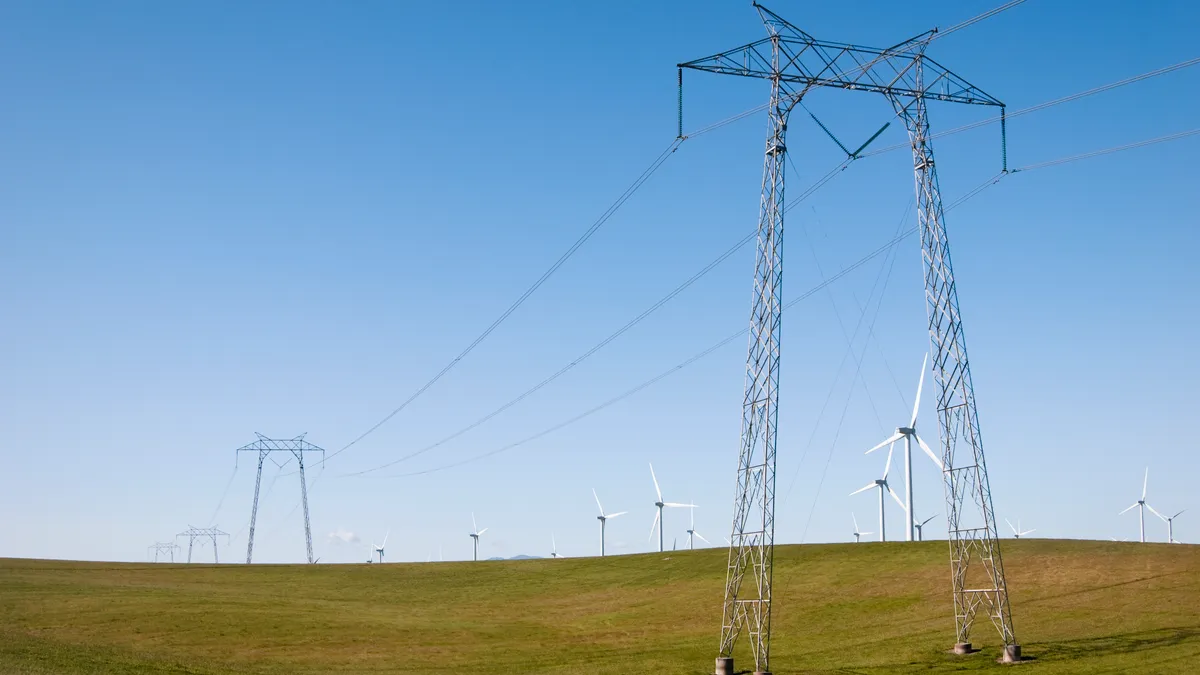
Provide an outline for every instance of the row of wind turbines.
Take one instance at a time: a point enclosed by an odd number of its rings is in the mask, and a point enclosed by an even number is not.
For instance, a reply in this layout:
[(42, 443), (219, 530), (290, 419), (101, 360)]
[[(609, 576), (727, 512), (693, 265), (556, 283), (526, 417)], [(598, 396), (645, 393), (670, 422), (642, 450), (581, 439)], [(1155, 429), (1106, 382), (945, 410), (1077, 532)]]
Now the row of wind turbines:
[[(688, 508), (691, 516), (687, 534), (687, 547), (692, 550), (696, 538), (710, 545), (712, 544), (696, 530), (694, 522), (694, 509), (699, 508), (695, 503), (665, 502), (652, 464), (650, 464), (651, 477), (656, 491), (655, 514), (648, 539), (652, 540), (657, 529), (660, 553), (665, 551), (665, 540), (664, 529), (665, 519), (664, 508)], [(600, 523), (600, 554), (603, 558), (606, 554), (606, 529), (607, 521), (630, 512), (624, 511), (606, 513), (594, 487), (592, 491), (599, 511), (597, 518)], [(478, 561), (479, 540), (489, 527), (479, 528), (474, 513), (471, 513), (472, 529), (468, 535), (472, 541), (472, 561)], [(367, 561), (383, 563), (389, 531), (380, 544), (371, 543), (372, 555)], [(550, 558), (566, 557), (558, 553), (554, 536), (551, 535), (552, 545)]]

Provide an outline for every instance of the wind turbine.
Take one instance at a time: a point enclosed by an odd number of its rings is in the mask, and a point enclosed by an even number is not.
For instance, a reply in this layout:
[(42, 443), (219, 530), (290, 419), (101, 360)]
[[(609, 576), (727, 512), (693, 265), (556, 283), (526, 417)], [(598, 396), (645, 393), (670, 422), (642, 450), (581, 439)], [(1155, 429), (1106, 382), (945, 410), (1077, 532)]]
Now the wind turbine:
[(693, 550), (693, 536), (710, 545), (712, 544), (694, 529), (694, 509), (697, 505), (691, 504), (690, 517), (691, 515), (691, 523), (690, 527), (687, 531), (688, 537), (688, 546), (689, 550)]
[(1018, 539), (1024, 536), (1032, 533), (1036, 531), (1035, 528), (1024, 532), (1021, 528), (1019, 519), (1017, 526), (1014, 527), (1012, 523), (1006, 519), (1005, 519), (1011, 530), (1013, 530), (1014, 538)]
[(898, 427), (893, 435), (864, 453), (868, 454), (889, 445), (889, 456), (896, 441), (904, 440), (905, 500), (902, 506), (909, 515), (906, 531), (906, 541), (913, 541), (915, 525), (912, 515), (913, 511), (913, 489), (911, 449), (914, 440), (941, 470), (945, 470), (942, 462), (923, 440), (917, 435), (916, 426), (924, 377), (927, 368), (928, 354), (926, 354), (923, 363), (911, 418), (908, 427)]
[(481, 530), (478, 529), (473, 512), (472, 514), (473, 532), (469, 535), (473, 541), (473, 561), (477, 561), (478, 545), (480, 536), (487, 531), (486, 527)]
[(373, 551), (378, 554), (378, 562), (382, 563), (385, 551), (386, 542), (390, 534), (390, 530), (385, 534), (385, 538), (382, 544), (372, 544)]
[(861, 536), (873, 534), (872, 532), (860, 532), (859, 527), (857, 523), (856, 517), (852, 512), (852, 517), (854, 524), (854, 531), (855, 543), (859, 543)]
[(1168, 517), (1158, 516), (1161, 518), (1168, 524), (1168, 543), (1180, 543), (1173, 539), (1173, 520), (1183, 513), (1186, 509), (1180, 511), (1173, 515)]
[(658, 528), (660, 544), (660, 552), (664, 552), (664, 540), (662, 523), (664, 507), (683, 508), (695, 508), (694, 505), (679, 503), (663, 502), (662, 494), (654, 472), (652, 464), (650, 464), (650, 468), (658, 499), (655, 503), (657, 510), (654, 522), (650, 531), (651, 540), (656, 526)]
[(605, 556), (605, 532), (606, 520), (610, 518), (614, 518), (627, 513), (628, 512), (619, 512), (611, 514), (605, 514), (602, 506), (594, 488), (593, 489), (593, 494), (600, 511), (598, 519), (601, 523), (601, 556)]
[(566, 556), (558, 555), (556, 549), (556, 543), (553, 533), (552, 536), (552, 547), (551, 558), (562, 558)]
[(884, 496), (885, 492), (889, 493), (895, 501), (899, 504), (901, 508), (906, 510), (905, 505), (900, 499), (898, 495), (893, 491), (888, 483), (887, 478), (892, 458), (892, 450), (890, 447), (882, 478), (878, 479), (851, 493), (850, 496), (875, 488), (879, 488), (879, 515), (880, 537), (881, 542), (886, 541), (886, 535), (885, 512), (884, 506), (885, 500)]
[(914, 523), (914, 528), (915, 526), (918, 541), (923, 541), (923, 527), (928, 523), (933, 520), (936, 516), (932, 516), (920, 523)]
[(1138, 506), (1139, 510), (1140, 539), (1141, 543), (1145, 543), (1145, 535), (1144, 512), (1147, 508), (1155, 515), (1161, 518), (1165, 518), (1146, 502), (1146, 493), (1148, 481), (1148, 468), (1147, 466), (1144, 477), (1143, 490), (1141, 498), (1136, 502), (1119, 513), (1120, 516)]

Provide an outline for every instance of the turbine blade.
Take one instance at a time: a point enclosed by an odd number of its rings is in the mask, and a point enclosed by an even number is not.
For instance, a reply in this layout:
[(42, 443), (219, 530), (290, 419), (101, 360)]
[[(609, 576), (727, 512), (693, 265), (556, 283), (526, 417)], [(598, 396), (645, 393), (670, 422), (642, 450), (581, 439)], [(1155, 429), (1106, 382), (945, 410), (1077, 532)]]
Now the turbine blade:
[(943, 472), (945, 469), (943, 462), (921, 438), (914, 432), (914, 437), (921, 448), (934, 462)]
[(472, 513), (473, 533), (479, 534), (478, 529), (474, 514)]
[(1148, 466), (1145, 471), (1143, 488), (1142, 497), (1143, 502), (1146, 497), (1147, 488), (1148, 480)]
[(1177, 517), (1187, 510), (1186, 509), (1179, 512), (1178, 512), (1172, 516), (1169, 517), (1172, 519), (1173, 519)]
[(907, 508), (903, 501), (892, 488), (888, 484), (887, 490), (899, 506), (907, 513)]
[(890, 467), (892, 460), (894, 448), (894, 442), (889, 448), (887, 459), (882, 477), (886, 480), (887, 477), (890, 470)]
[(922, 528), (925, 524), (926, 524), (933, 520), (936, 516), (937, 515), (933, 516), (932, 516), (921, 523)]
[(711, 546), (711, 543), (698, 532), (695, 532), (693, 529), (693, 534), (698, 538), (706, 543), (710, 544)]
[(1030, 534), (1036, 531), (1036, 529), (1030, 529), (1032, 530), (1025, 531), (1021, 533), (1022, 535), (1023, 536), (1029, 534)]
[(663, 502), (665, 507), (690, 508), (698, 508), (695, 504), (680, 503), (675, 503)]
[(651, 462), (650, 469), (658, 498), (659, 501), (662, 501), (661, 491), (654, 472), (653, 467)]
[(612, 519), (622, 515), (624, 515), (628, 513), (627, 511), (622, 511), (624, 512), (619, 512), (612, 514), (607, 515), (606, 518), (608, 519)]
[(1120, 514), (1117, 515), (1121, 515), (1135, 508), (1140, 504), (1136, 503), (1135, 503), (1118, 513)]
[(859, 531), (859, 527), (855, 516), (852, 512), (852, 519), (854, 523), (854, 529), (856, 533)]
[(853, 492), (848, 496), (850, 496), (867, 491), (876, 487), (876, 483), (873, 482)]
[(655, 512), (655, 517), (651, 527), (649, 536), (647, 540), (652, 540), (654, 535), (655, 529), (658, 525), (659, 521), (659, 513), (657, 508)]
[(873, 532), (862, 532), (858, 533), (861, 536), (866, 536), (874, 534)]
[(593, 494), (600, 511), (600, 515), (605, 515), (601, 504), (597, 494), (593, 487)]
[(1005, 518), (1005, 521), (1013, 532), (1015, 533), (1013, 534), (1019, 534), (1018, 529), (1014, 527), (1012, 523)]
[(386, 542), (387, 540), (390, 535), (390, 530), (388, 530), (385, 534), (385, 538), (382, 543), (380, 547), (382, 548), (386, 546)]
[(922, 369), (920, 376), (918, 389), (915, 397), (911, 421), (909, 427), (911, 428), (915, 428), (918, 416), (920, 399), (923, 387), (923, 382), (928, 362), (928, 351), (924, 357)]
[(893, 443), (903, 438), (903, 434), (897, 432), (877, 445), (868, 450), (863, 454), (869, 454), (885, 446)]
[(487, 527), (486, 527), (481, 530), (477, 532), (477, 535), (481, 535), (480, 536), (485, 533), (488, 529)]
[(1168, 519), (1164, 516), (1147, 503), (1146, 508), (1150, 510), (1154, 514), (1165, 522)]

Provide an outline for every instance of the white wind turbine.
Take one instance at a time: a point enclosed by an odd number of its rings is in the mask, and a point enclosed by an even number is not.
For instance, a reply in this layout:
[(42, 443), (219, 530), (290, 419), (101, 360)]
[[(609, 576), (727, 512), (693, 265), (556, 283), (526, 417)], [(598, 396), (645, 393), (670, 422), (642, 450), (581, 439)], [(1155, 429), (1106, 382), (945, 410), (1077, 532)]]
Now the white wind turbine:
[(1020, 520), (1018, 520), (1018, 524), (1014, 527), (1012, 523), (1006, 519), (1005, 520), (1013, 532), (1014, 538), (1018, 539), (1024, 536), (1032, 533), (1036, 531), (1035, 529), (1027, 530), (1029, 531), (1022, 530), (1020, 524)]
[(627, 513), (626, 511), (609, 514), (605, 514), (602, 506), (594, 488), (593, 489), (593, 494), (600, 511), (598, 518), (601, 524), (601, 556), (605, 556), (605, 529), (607, 519), (614, 518)]
[(384, 557), (385, 551), (386, 542), (390, 534), (390, 530), (385, 534), (385, 538), (382, 544), (372, 544), (372, 548), (374, 552), (378, 554), (378, 562), (382, 563)]
[(914, 528), (915, 526), (918, 541), (923, 541), (923, 527), (935, 518), (937, 516), (932, 516), (920, 523), (914, 523)]
[(1146, 502), (1146, 493), (1148, 481), (1148, 468), (1147, 466), (1144, 477), (1143, 490), (1141, 498), (1136, 502), (1119, 513), (1120, 516), (1138, 506), (1139, 510), (1140, 536), (1141, 543), (1145, 543), (1145, 533), (1144, 510), (1148, 509), (1155, 515), (1161, 518), (1164, 518)]
[(553, 533), (552, 536), (552, 547), (551, 558), (562, 558), (566, 557), (561, 555), (557, 554), (556, 547), (556, 543)]
[(901, 505), (909, 515), (906, 530), (906, 541), (913, 541), (915, 525), (913, 515), (913, 488), (911, 451), (914, 440), (940, 469), (944, 470), (944, 466), (941, 460), (917, 434), (916, 427), (924, 377), (927, 367), (928, 353), (924, 359), (918, 387), (910, 422), (907, 427), (898, 427), (893, 435), (866, 452), (868, 454), (889, 445), (889, 456), (896, 441), (904, 440), (905, 500)]
[(872, 532), (860, 532), (859, 527), (857, 523), (856, 517), (852, 512), (852, 519), (854, 523), (854, 531), (855, 543), (859, 543), (862, 536), (873, 534)]
[(689, 504), (664, 502), (661, 491), (654, 472), (652, 464), (649, 464), (657, 495), (657, 500), (655, 503), (657, 510), (654, 522), (650, 531), (650, 538), (653, 538), (655, 527), (658, 527), (660, 546), (660, 552), (664, 551), (664, 542), (662, 521), (663, 521), (663, 507), (684, 508), (694, 508), (694, 506)]
[(885, 492), (890, 494), (903, 510), (905, 506), (898, 495), (893, 491), (888, 483), (887, 478), (892, 458), (892, 448), (889, 451), (882, 478), (878, 479), (855, 491), (850, 494), (851, 496), (877, 487), (879, 491), (879, 515), (880, 537), (881, 542), (886, 541), (885, 507), (884, 509), (885, 497)]
[(473, 541), (473, 561), (477, 561), (479, 539), (482, 534), (487, 531), (486, 527), (481, 530), (479, 530), (476, 523), (474, 514), (472, 513), (473, 532), (469, 535)]
[(1168, 543), (1181, 543), (1173, 540), (1173, 520), (1183, 513), (1186, 509), (1180, 511), (1173, 515), (1165, 518), (1161, 516), (1159, 517), (1164, 519), (1168, 526)]
[(697, 508), (694, 504), (690, 504), (691, 509), (690, 513), (691, 517), (691, 523), (690, 527), (687, 531), (688, 535), (688, 546), (689, 550), (693, 550), (693, 536), (703, 541), (711, 546), (711, 543), (695, 530), (694, 523), (694, 509)]

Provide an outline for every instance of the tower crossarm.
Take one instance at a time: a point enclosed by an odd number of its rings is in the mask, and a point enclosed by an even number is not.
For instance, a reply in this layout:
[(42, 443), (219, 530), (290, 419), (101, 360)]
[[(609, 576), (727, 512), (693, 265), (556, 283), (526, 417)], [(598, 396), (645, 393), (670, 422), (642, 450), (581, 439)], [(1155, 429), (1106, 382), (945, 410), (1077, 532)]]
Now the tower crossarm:
[[(924, 49), (936, 34), (936, 28), (894, 46), (882, 49), (816, 39), (760, 5), (755, 5), (771, 35), (765, 38), (713, 55), (678, 64), (681, 68), (760, 79), (778, 79), (782, 90), (795, 102), (817, 86), (878, 93), (891, 97), (923, 98), (949, 102), (1004, 107), (1003, 103), (924, 54)], [(777, 42), (780, 55), (778, 70), (773, 66), (772, 44)], [(923, 78), (918, 78), (915, 66), (918, 61), (923, 64)]]

